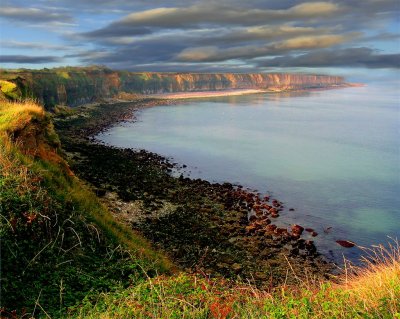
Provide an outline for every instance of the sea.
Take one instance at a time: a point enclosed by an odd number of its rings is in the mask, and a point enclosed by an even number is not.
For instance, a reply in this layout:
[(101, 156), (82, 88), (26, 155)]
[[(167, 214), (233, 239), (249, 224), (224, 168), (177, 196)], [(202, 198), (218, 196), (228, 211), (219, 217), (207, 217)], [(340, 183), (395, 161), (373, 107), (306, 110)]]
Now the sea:
[[(295, 211), (285, 210), (278, 219), (278, 226), (288, 226), (296, 224), (312, 228), (319, 234), (313, 239), (320, 252), (330, 259), (340, 263), (344, 258), (356, 263), (369, 247), (376, 245), (388, 245), (400, 238), (400, 91), (398, 85), (370, 85), (336, 89), (282, 93), (268, 93), (177, 101), (175, 105), (158, 106), (135, 111), (136, 121), (118, 124), (97, 136), (97, 140), (117, 147), (143, 149), (163, 155), (181, 166), (187, 166), (174, 172), (192, 178), (202, 178), (214, 183), (230, 182), (276, 198)], [(352, 248), (345, 248), (336, 243), (337, 240), (349, 240), (357, 245)]]

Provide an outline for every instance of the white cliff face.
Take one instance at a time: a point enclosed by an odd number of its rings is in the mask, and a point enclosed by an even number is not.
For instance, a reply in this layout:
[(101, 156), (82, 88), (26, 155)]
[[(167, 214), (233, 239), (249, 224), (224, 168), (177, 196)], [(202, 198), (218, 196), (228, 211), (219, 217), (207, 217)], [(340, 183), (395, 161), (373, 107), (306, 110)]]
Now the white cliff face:
[(26, 92), (26, 94), (39, 100), (49, 109), (58, 104), (63, 104), (74, 106), (92, 101), (99, 98), (112, 97), (120, 93), (133, 93), (150, 94), (180, 92), (188, 92), (235, 89), (254, 89), (285, 90), (315, 88), (325, 88), (344, 84), (344, 78), (336, 76), (276, 73), (277, 74), (265, 73), (254, 74), (216, 73), (211, 74), (195, 73), (138, 73), (123, 71), (114, 71), (107, 69), (87, 67), (89, 68), (67, 68), (62, 73), (59, 69), (37, 71), (33, 70), (16, 71), (14, 81), (22, 92)]

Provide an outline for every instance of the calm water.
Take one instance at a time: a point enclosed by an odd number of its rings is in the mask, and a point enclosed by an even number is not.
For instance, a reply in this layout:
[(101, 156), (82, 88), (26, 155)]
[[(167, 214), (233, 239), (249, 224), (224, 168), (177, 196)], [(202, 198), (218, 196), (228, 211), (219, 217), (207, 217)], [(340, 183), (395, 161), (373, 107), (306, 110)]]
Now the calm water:
[[(334, 243), (338, 239), (351, 240), (362, 246), (388, 242), (387, 236), (400, 238), (400, 106), (398, 87), (368, 87), (352, 88), (296, 94), (267, 94), (185, 101), (173, 106), (163, 106), (142, 110), (137, 114), (139, 122), (120, 125), (97, 137), (102, 141), (117, 146), (149, 150), (173, 158), (175, 162), (188, 165), (186, 173), (193, 177), (219, 182), (227, 181), (240, 184), (263, 193), (269, 193), (284, 202), (286, 207), (293, 207), (296, 211), (282, 214), (279, 222), (285, 226), (295, 222), (313, 228), (320, 234), (315, 240), (321, 251), (340, 260), (343, 254), (354, 261), (360, 252), (357, 248), (345, 249)], [(323, 231), (328, 227), (333, 227), (328, 234)]]

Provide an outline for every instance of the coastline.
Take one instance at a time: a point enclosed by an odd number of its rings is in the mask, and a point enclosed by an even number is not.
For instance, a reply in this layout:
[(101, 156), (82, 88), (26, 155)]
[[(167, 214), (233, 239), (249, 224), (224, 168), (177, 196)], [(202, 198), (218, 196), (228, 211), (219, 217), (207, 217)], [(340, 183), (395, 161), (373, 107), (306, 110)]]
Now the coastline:
[(238, 89), (236, 90), (226, 90), (206, 91), (184, 92), (164, 93), (147, 95), (151, 98), (164, 99), (169, 99), (178, 100), (182, 99), (203, 98), (219, 97), (230, 96), (237, 96), (251, 94), (257, 94), (269, 92), (267, 90), (253, 89)]
[(165, 100), (197, 99), (219, 97), (235, 96), (239, 96), (253, 94), (263, 94), (268, 93), (272, 94), (277, 93), (298, 92), (311, 91), (317, 91), (337, 89), (352, 87), (362, 87), (366, 85), (362, 83), (344, 83), (340, 85), (333, 85), (325, 87), (296, 88), (287, 88), (273, 87), (266, 89), (228, 89), (224, 90), (202, 91), (170, 92), (172, 93), (162, 93), (145, 95), (146, 97), (151, 98)]
[[(55, 126), (62, 140), (63, 149), (67, 152), (72, 170), (81, 178), (88, 183), (116, 218), (142, 233), (158, 247), (167, 252), (176, 263), (189, 272), (201, 272), (214, 276), (251, 280), (258, 285), (263, 285), (267, 278), (274, 277), (269, 284), (276, 285), (285, 281), (291, 282), (295, 278), (310, 275), (323, 278), (329, 277), (334, 266), (318, 253), (311, 236), (305, 229), (307, 225), (293, 225), (289, 229), (276, 227), (275, 223), (281, 211), (291, 212), (278, 199), (262, 197), (259, 193), (244, 189), (239, 185), (211, 183), (200, 179), (196, 180), (180, 177), (171, 177), (170, 172), (178, 166), (162, 156), (143, 150), (122, 149), (100, 144), (93, 136), (119, 122), (135, 121), (135, 110), (161, 105), (177, 103), (174, 99), (154, 99), (144, 98), (131, 102), (112, 103), (81, 107), (74, 116), (56, 119)], [(296, 272), (288, 275), (289, 263)]]

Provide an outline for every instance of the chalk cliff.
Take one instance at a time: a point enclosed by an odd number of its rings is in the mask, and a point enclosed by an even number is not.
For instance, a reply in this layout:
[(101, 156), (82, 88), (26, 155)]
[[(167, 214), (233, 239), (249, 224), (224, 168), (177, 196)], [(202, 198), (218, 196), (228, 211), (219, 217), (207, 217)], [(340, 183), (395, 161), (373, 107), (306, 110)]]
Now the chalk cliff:
[(14, 71), (6, 70), (0, 71), (0, 78), (17, 84), (19, 90), (25, 96), (31, 96), (39, 100), (49, 109), (58, 104), (66, 104), (72, 106), (81, 104), (101, 98), (112, 97), (122, 92), (148, 94), (171, 92), (187, 92), (213, 90), (238, 89), (258, 89), (285, 90), (334, 87), (344, 85), (344, 78), (338, 76), (295, 74), (275, 74), (267, 73), (251, 74), (229, 73), (212, 74), (200, 73), (140, 73), (124, 71), (115, 71), (101, 67), (94, 67), (78, 68), (69, 67), (63, 68), (36, 70), (20, 70)]

